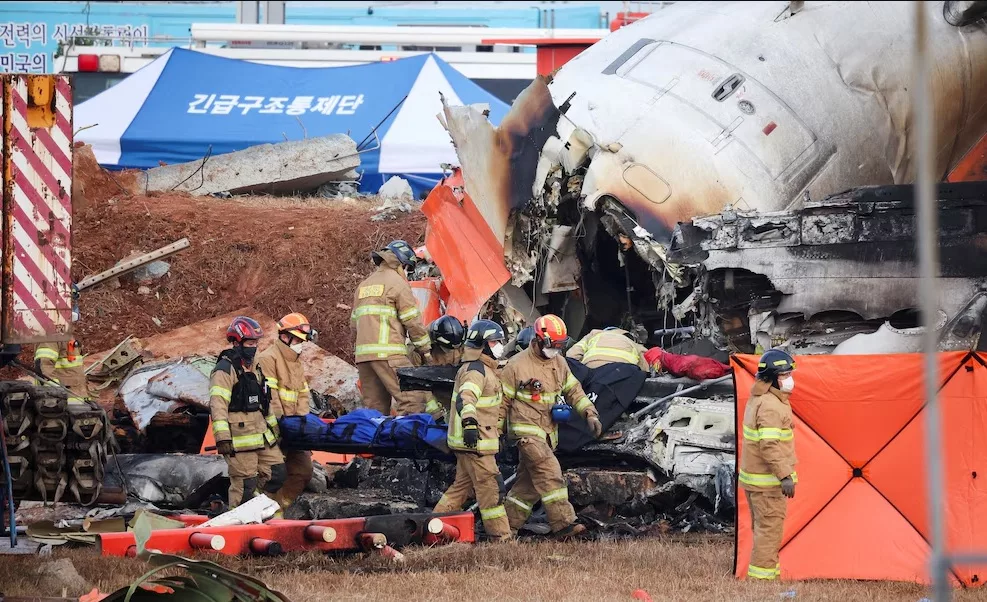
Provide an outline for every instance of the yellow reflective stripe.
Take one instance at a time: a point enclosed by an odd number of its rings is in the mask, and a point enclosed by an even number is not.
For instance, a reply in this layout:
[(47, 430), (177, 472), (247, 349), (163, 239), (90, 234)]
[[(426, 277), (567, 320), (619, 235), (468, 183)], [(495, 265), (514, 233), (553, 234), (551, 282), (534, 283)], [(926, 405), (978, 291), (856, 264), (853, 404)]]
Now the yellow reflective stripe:
[(404, 345), (396, 344), (368, 344), (355, 346), (355, 355), (369, 355), (376, 354), (382, 357), (395, 354), (403, 355), (407, 354), (408, 350)]
[(562, 501), (568, 499), (568, 491), (566, 486), (552, 491), (546, 494), (541, 497), (543, 504), (547, 504)]
[(498, 432), (502, 432), (504, 428), (505, 423), (505, 419), (501, 418), (498, 420), (497, 427)]
[(249, 448), (258, 448), (264, 446), (264, 434), (253, 434), (251, 435), (246, 435), (234, 436), (232, 439), (234, 450), (240, 451), (238, 450)]
[(785, 429), (769, 427), (758, 429), (754, 429), (745, 425), (743, 428), (744, 439), (749, 441), (756, 442), (763, 440), (768, 440), (793, 441), (793, 433), (792, 429)]
[(432, 397), (428, 401), (425, 407), (425, 412), (430, 414), (434, 414), (442, 412), (444, 410), (438, 402), (436, 398)]
[(584, 414), (587, 409), (593, 406), (593, 404), (587, 397), (583, 397), (580, 401), (576, 403), (574, 407), (577, 412)]
[(583, 356), (583, 364), (598, 357), (616, 357), (628, 363), (636, 364), (639, 360), (640, 355), (636, 352), (627, 351), (615, 348), (605, 347), (594, 347)]
[(509, 495), (505, 498), (505, 502), (510, 502), (524, 511), (529, 514), (530, 514), (532, 510), (532, 506), (519, 499)]
[(278, 388), (279, 395), (282, 401), (292, 402), (296, 402), (298, 398), (298, 392), (288, 389)]
[(534, 400), (531, 393), (524, 391), (517, 391), (514, 397), (519, 400), (534, 404), (546, 404), (551, 405), (555, 403), (559, 394), (556, 392), (541, 392), (539, 401)]
[(493, 396), (478, 397), (476, 405), (477, 408), (491, 408), (498, 407), (501, 402), (501, 398), (498, 394)]
[(36, 360), (40, 359), (44, 359), (57, 360), (59, 356), (57, 351), (49, 348), (37, 348), (34, 357)]
[(542, 429), (536, 425), (524, 424), (519, 424), (511, 423), (510, 428), (511, 432), (516, 436), (522, 437), (523, 436), (529, 436), (545, 438), (548, 434)]
[(499, 450), (499, 439), (479, 439), (476, 448), (467, 448), (461, 433), (455, 434), (450, 430), (447, 441), (450, 448), (455, 449), (469, 451), (491, 451), (495, 452)]
[(210, 388), (209, 394), (211, 398), (213, 396), (219, 397), (223, 399), (228, 402), (231, 400), (231, 390), (217, 385), (215, 385)]
[(222, 433), (229, 432), (230, 429), (228, 421), (224, 420), (218, 420), (212, 422), (212, 427), (214, 434), (218, 434)]
[(574, 387), (580, 383), (578, 381), (570, 371), (567, 377), (565, 382), (562, 388), (563, 392), (567, 393)]
[(63, 369), (81, 367), (83, 366), (83, 359), (80, 355), (76, 360), (58, 359), (55, 362), (55, 369)]
[(384, 305), (367, 305), (365, 306), (357, 307), (352, 312), (352, 317), (355, 318), (372, 315), (390, 317), (397, 317), (397, 312), (393, 307)]
[(475, 414), (477, 408), (472, 404), (464, 404), (460, 413), (461, 417), (468, 414)]
[(420, 315), (417, 306), (405, 310), (398, 315), (399, 320), (403, 322)]
[(748, 576), (753, 578), (769, 580), (773, 580), (780, 576), (780, 567), (770, 568), (758, 567), (754, 565), (749, 565), (748, 572)]
[(265, 382), (269, 387), (273, 389), (278, 388), (279, 382), (280, 381), (276, 378), (272, 377), (265, 377)]
[(482, 392), (481, 388), (475, 383), (466, 382), (462, 384), (459, 388), (459, 392), (468, 391), (472, 393), (475, 397), (479, 398)]
[(68, 404), (76, 405), (77, 404), (85, 404), (86, 400), (86, 398), (78, 397), (68, 397), (67, 400)]
[(267, 429), (263, 436), (264, 439), (268, 444), (273, 446), (277, 441), (278, 437), (271, 429)]
[(506, 383), (502, 382), (502, 387), (503, 395), (507, 397), (512, 399), (516, 398), (517, 393), (516, 389), (512, 387)]
[(504, 505), (499, 505), (495, 507), (481, 510), (480, 509), (481, 519), (485, 521), (506, 517), (506, 509)]
[[(738, 480), (742, 483), (754, 486), (781, 486), (781, 481), (772, 474), (748, 473), (743, 471), (739, 471)], [(798, 482), (797, 474), (794, 471), (791, 476), (794, 482)]]
[(272, 427), (276, 427), (278, 426), (278, 422), (277, 417), (273, 414), (269, 414), (266, 418), (266, 422)]
[(308, 383), (306, 382), (303, 389), (299, 392), (302, 393), (307, 393), (311, 391), (311, 390)]
[(412, 340), (413, 345), (417, 347), (424, 347), (429, 346), (431, 342), (427, 333), (423, 337), (416, 339)]

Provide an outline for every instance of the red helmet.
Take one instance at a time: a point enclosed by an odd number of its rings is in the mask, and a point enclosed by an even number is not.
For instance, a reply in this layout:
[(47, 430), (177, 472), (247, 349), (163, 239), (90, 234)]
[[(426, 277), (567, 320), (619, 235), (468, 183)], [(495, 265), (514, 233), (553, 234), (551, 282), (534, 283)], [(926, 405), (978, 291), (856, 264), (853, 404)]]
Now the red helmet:
[(567, 329), (565, 323), (557, 316), (552, 314), (548, 314), (538, 318), (535, 322), (534, 327), (534, 338), (540, 341), (543, 348), (549, 348), (562, 349), (567, 338)]
[(227, 330), (227, 340), (234, 343), (241, 343), (246, 340), (259, 340), (263, 335), (263, 330), (260, 324), (255, 320), (249, 317), (243, 316), (237, 316), (231, 323)]

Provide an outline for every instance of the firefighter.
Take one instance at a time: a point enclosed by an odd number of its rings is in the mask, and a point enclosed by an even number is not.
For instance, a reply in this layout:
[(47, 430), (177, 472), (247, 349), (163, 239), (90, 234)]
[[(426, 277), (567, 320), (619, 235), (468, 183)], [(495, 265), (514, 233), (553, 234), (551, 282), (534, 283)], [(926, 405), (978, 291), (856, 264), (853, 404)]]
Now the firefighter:
[(226, 458), (230, 480), (229, 507), (233, 508), (252, 498), (259, 489), (270, 495), (278, 491), (285, 481), (286, 473), (283, 456), (278, 446), (278, 432), (277, 419), (270, 407), (270, 395), (261, 370), (254, 364), (258, 341), (264, 335), (260, 324), (249, 317), (237, 316), (227, 330), (227, 338), (233, 347), (222, 352), (211, 375), (210, 412), (218, 453)]
[[(431, 323), (428, 328), (430, 339), (432, 343), (432, 365), (457, 366), (462, 362), (464, 353), (463, 346), (466, 336), (466, 329), (463, 323), (453, 316), (444, 315)], [(427, 392), (428, 400), (425, 407), (425, 411), (438, 421), (445, 419), (445, 415), (451, 403), (451, 398), (442, 392)]]
[(534, 325), (534, 336), (527, 350), (511, 358), (502, 374), (504, 401), (502, 414), (509, 437), (517, 441), (520, 457), (516, 482), (506, 497), (506, 507), (511, 530), (515, 533), (527, 520), (535, 504), (540, 500), (545, 508), (553, 535), (562, 538), (574, 536), (585, 531), (585, 527), (575, 523), (575, 512), (569, 500), (566, 484), (554, 450), (558, 443), (558, 429), (552, 418), (554, 405), (561, 402), (561, 395), (587, 421), (594, 437), (599, 438), (603, 430), (596, 408), (584, 392), (578, 380), (573, 376), (561, 351), (567, 338), (566, 326), (559, 317), (550, 314), (538, 318)]
[(475, 495), (486, 534), (492, 539), (507, 540), (512, 537), (504, 503), (504, 483), (494, 456), (499, 451), (500, 435), (499, 423), (502, 394), (502, 385), (497, 370), (497, 360), (503, 354), (505, 337), (503, 329), (495, 322), (481, 319), (473, 322), (467, 332), (462, 364), (456, 376), (447, 442), (457, 457), (456, 479), (432, 511), (438, 513), (459, 511), (467, 500)]
[[(82, 352), (81, 344), (74, 338), (66, 342), (48, 343), (39, 344), (36, 349), (34, 358), (36, 371), (72, 392), (68, 397), (68, 405), (86, 404), (90, 397), (87, 379), (83, 365), (84, 356)], [(49, 383), (36, 379), (36, 385), (45, 386)]]
[(378, 269), (361, 283), (355, 293), (351, 322), (356, 334), (355, 358), (365, 405), (386, 415), (391, 412), (391, 397), (396, 400), (396, 414), (401, 415), (424, 412), (427, 391), (400, 391), (396, 369), (413, 366), (404, 342), (408, 336), (427, 364), (432, 363), (430, 338), (421, 318), (414, 296), (403, 269), (414, 266), (417, 257), (411, 247), (404, 240), (396, 240), (371, 256)]
[[(305, 377), (300, 355), (305, 342), (315, 342), (319, 333), (311, 327), (307, 317), (299, 313), (291, 313), (277, 321), (278, 339), (257, 356), (257, 362), (270, 394), (272, 412), (278, 420), (283, 416), (306, 416), (310, 411), (310, 389)], [(306, 450), (289, 450), (283, 452), (287, 475), (284, 484), (274, 497), (284, 509), (290, 506), (303, 491), (313, 474), (312, 453)]]
[(533, 327), (529, 326), (524, 328), (512, 339), (506, 344), (505, 358), (510, 358), (527, 349), (534, 335), (534, 331)]
[(645, 359), (644, 354), (647, 350), (636, 341), (634, 335), (627, 331), (616, 327), (609, 327), (604, 329), (594, 329), (569, 349), (566, 353), (566, 357), (580, 361), (590, 369), (598, 368), (611, 363), (624, 363), (636, 365), (645, 372), (650, 372), (650, 367)]
[(753, 546), (747, 575), (754, 579), (773, 580), (780, 576), (779, 552), (781, 547), (787, 508), (786, 498), (794, 498), (796, 479), (792, 410), (788, 399), (795, 385), (792, 373), (795, 369), (794, 358), (784, 351), (773, 349), (764, 353), (760, 359), (755, 382), (745, 412), (743, 424), (744, 443), (741, 452), (739, 478), (740, 487), (744, 489), (751, 511), (753, 535)]

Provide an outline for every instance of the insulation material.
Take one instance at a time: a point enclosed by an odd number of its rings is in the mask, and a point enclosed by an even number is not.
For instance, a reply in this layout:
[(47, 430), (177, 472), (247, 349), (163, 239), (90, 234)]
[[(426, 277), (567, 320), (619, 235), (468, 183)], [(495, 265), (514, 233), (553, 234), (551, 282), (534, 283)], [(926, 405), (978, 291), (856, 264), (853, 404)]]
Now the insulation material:
[[(925, 463), (925, 407), (922, 354), (867, 355), (867, 370), (861, 370), (861, 356), (799, 356), (795, 389), (791, 396), (798, 477), (795, 497), (789, 501), (780, 558), (782, 580), (845, 579), (929, 582), (930, 553), (928, 496)], [(982, 393), (987, 382), (987, 357), (984, 353), (951, 352), (939, 354), (940, 400), (943, 424), (950, 434), (943, 441), (946, 552), (952, 554), (987, 549), (987, 525), (980, 519), (987, 510), (987, 480), (979, 478), (987, 452), (987, 400)], [(746, 576), (752, 542), (750, 511), (744, 495), (738, 495), (735, 572), (738, 579)], [(740, 354), (732, 358), (737, 392), (737, 430), (741, 428), (759, 357)], [(987, 575), (987, 565), (954, 566), (950, 575), (955, 585), (980, 586)], [(737, 454), (742, 454), (743, 438), (737, 438)]]

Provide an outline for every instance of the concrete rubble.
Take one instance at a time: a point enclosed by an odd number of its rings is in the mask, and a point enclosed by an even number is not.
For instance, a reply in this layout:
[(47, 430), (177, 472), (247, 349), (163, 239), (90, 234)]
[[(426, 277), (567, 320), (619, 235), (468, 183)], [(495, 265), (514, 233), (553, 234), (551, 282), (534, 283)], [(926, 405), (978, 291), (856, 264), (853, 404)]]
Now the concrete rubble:
[(186, 163), (154, 168), (146, 171), (146, 187), (148, 191), (169, 191), (178, 190), (201, 195), (228, 192), (232, 194), (295, 194), (313, 191), (330, 182), (342, 180), (352, 181), (357, 179), (355, 169), (361, 165), (355, 142), (347, 135), (336, 134), (297, 141), (258, 145), (240, 151), (209, 157)]

